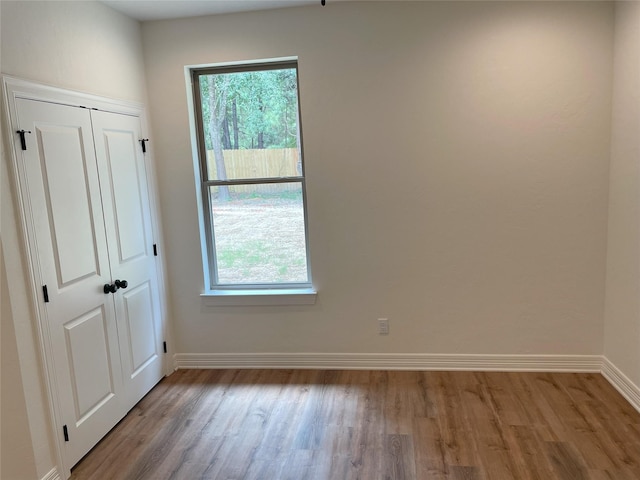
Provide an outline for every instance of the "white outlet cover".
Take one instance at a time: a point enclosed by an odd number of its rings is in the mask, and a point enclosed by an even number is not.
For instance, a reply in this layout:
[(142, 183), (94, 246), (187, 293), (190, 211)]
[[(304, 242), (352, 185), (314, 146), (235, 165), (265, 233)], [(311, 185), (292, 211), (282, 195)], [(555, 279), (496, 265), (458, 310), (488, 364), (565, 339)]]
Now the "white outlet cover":
[(387, 318), (379, 318), (378, 321), (378, 333), (381, 335), (388, 335), (389, 333), (389, 323)]

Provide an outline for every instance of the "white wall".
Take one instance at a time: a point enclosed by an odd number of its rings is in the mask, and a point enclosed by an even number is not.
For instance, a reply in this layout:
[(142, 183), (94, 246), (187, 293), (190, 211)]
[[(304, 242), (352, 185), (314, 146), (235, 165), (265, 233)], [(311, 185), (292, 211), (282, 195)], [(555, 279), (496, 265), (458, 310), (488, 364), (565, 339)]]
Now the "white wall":
[[(370, 352), (602, 354), (611, 99), (613, 5), (607, 2), (347, 2), (324, 6), (143, 23), (143, 42), (167, 243), (164, 253), (168, 259), (178, 352)], [(184, 65), (278, 57), (298, 55), (308, 192), (310, 243), (314, 282), (319, 291), (318, 304), (308, 307), (203, 307), (199, 298), (203, 284), (194, 181), (183, 70)], [(391, 333), (387, 338), (376, 335), (376, 317), (390, 317)]]
[(7, 479), (33, 479), (37, 478), (34, 453), (29, 425), (18, 353), (8, 289), (8, 283), (2, 249), (0, 244), (0, 280), (1, 298), (0, 303), (2, 320), (0, 325), (1, 337), (1, 351), (0, 360), (2, 367), (1, 381), (0, 412), (1, 431), (0, 440), (0, 456), (2, 460), (0, 467), (0, 478)]
[[(140, 27), (138, 23), (96, 2), (22, 1), (15, 2), (3, 0), (0, 4), (2, 73), (63, 87), (133, 101), (146, 101)], [(3, 420), (2, 480), (22, 480), (43, 477), (56, 465), (36, 341), (34, 322), (27, 293), (27, 275), (24, 269), (16, 212), (7, 173), (6, 159), (2, 159), (2, 244), (7, 277), (11, 282), (2, 286), (2, 415), (15, 414), (8, 423)], [(5, 379), (16, 378), (15, 389), (6, 388)], [(16, 445), (5, 445), (5, 438), (15, 435)], [(20, 455), (12, 455), (12, 447), (21, 447)], [(23, 451), (24, 444), (31, 442), (31, 451)]]
[(57, 86), (126, 100), (145, 101), (146, 93), (139, 23), (95, 1), (8, 1), (2, 0), (2, 63), (3, 73)]
[(612, 135), (610, 186), (609, 216), (604, 353), (636, 385), (640, 385), (640, 2), (617, 2), (615, 11), (615, 36)]

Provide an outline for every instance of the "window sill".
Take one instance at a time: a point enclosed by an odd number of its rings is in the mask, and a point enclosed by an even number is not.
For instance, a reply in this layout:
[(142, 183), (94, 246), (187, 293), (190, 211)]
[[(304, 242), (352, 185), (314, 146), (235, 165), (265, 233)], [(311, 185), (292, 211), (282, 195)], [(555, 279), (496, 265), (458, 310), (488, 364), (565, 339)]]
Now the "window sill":
[(237, 290), (212, 290), (200, 295), (204, 306), (272, 306), (295, 305), (312, 305), (316, 303), (317, 292), (312, 288), (303, 288), (299, 289)]

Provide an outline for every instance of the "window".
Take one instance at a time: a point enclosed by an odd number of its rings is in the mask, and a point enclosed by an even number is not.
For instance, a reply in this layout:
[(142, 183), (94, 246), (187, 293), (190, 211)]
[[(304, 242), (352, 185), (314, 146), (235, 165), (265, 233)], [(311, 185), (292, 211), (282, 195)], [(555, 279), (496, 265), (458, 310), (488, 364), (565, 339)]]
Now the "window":
[(296, 60), (255, 64), (194, 68), (190, 70), (193, 87), (195, 127), (197, 137), (202, 199), (202, 222), (207, 260), (205, 267), (211, 290), (219, 292), (241, 290), (311, 289), (311, 281), (308, 254), (304, 166), (300, 122)]

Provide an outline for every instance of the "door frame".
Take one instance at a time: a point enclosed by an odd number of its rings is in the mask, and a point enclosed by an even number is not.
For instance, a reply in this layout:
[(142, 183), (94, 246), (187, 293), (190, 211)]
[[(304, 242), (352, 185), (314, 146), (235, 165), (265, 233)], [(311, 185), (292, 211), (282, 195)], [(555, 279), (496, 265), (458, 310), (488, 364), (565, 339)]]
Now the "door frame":
[[(45, 85), (7, 75), (2, 75), (3, 106), (5, 111), (6, 137), (8, 141), (6, 148), (9, 171), (9, 180), (14, 190), (13, 198), (16, 203), (19, 237), (23, 249), (22, 254), (26, 266), (28, 295), (33, 314), (34, 327), (37, 335), (37, 347), (46, 390), (50, 422), (54, 435), (55, 456), (59, 467), (59, 473), (64, 478), (69, 478), (72, 465), (66, 465), (63, 453), (62, 424), (59, 403), (58, 387), (52, 363), (50, 334), (41, 288), (43, 284), (38, 260), (32, 207), (26, 185), (25, 171), (21, 166), (21, 149), (19, 137), (13, 129), (17, 122), (17, 98), (99, 110), (138, 117), (140, 119), (142, 135), (148, 137), (148, 128), (144, 106), (140, 103), (120, 100)], [(161, 228), (158, 205), (158, 192), (151, 145), (147, 145), (145, 161), (152, 225), (152, 233), (155, 243), (161, 243)], [(160, 333), (167, 345), (172, 345), (169, 323), (165, 283), (166, 272), (163, 257), (157, 257), (158, 290), (160, 309)], [(172, 355), (168, 352), (162, 360), (164, 376), (173, 372), (173, 363), (169, 360)]]

